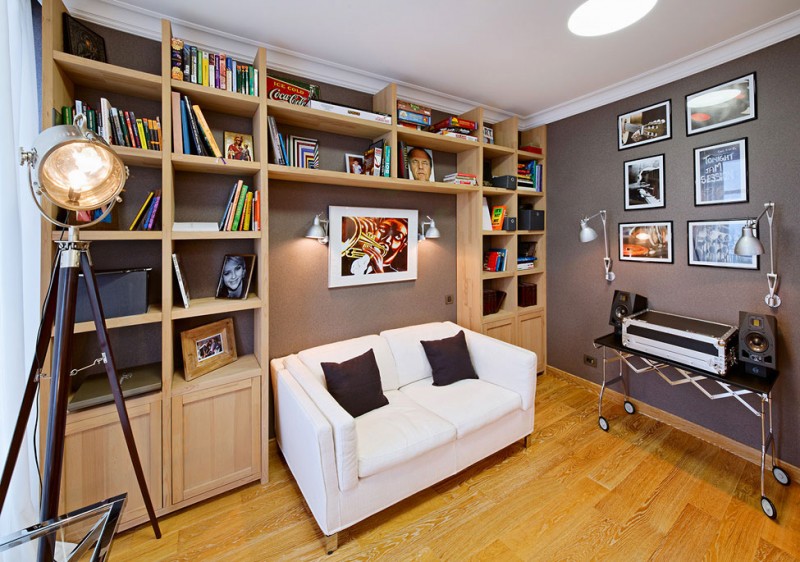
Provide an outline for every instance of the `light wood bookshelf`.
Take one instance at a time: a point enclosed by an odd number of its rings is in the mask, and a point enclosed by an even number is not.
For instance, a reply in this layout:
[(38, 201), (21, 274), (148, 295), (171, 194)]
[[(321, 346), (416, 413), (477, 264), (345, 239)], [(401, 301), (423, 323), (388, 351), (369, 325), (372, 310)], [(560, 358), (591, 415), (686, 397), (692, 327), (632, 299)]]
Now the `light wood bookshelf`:
[[(270, 181), (328, 186), (444, 194), (456, 198), (457, 321), (461, 325), (537, 351), (541, 370), (546, 363), (545, 231), (482, 231), (482, 197), (503, 201), (511, 211), (524, 201), (543, 211), (546, 194), (400, 179), (397, 150), (392, 151), (389, 177), (352, 175), (338, 170), (304, 169), (273, 164), (266, 117), (274, 117), (279, 125), (374, 141), (381, 138), (394, 149), (400, 141), (449, 155), (459, 171), (483, 177), (486, 164), (493, 175), (516, 174), (517, 162), (545, 157), (518, 150), (521, 143), (545, 147), (546, 129), (519, 132), (517, 117), (493, 124), (495, 144), (483, 143), (484, 110), (477, 107), (458, 116), (478, 122), (478, 143), (389, 125), (266, 99), (267, 51), (259, 47), (253, 63), (259, 72), (259, 96), (249, 96), (171, 79), (171, 22), (162, 20), (160, 48), (160, 75), (72, 56), (62, 52), (62, 14), (66, 11), (61, 0), (45, 0), (43, 7), (43, 124), (51, 124), (51, 109), (72, 105), (83, 87), (101, 91), (114, 104), (114, 93), (158, 104), (162, 128), (162, 151), (113, 147), (132, 171), (124, 196), (127, 205), (138, 207), (153, 185), (136, 181), (137, 169), (159, 174), (162, 194), (160, 228), (152, 231), (130, 231), (121, 219), (114, 229), (82, 231), (82, 238), (121, 256), (151, 255), (149, 266), (156, 279), (153, 301), (145, 314), (108, 320), (110, 332), (145, 330), (148, 343), (160, 350), (162, 390), (126, 401), (136, 418), (134, 429), (156, 512), (160, 516), (252, 481), (268, 482), (269, 358), (269, 185)], [(133, 509), (125, 510), (122, 530), (146, 521), (138, 491), (127, 487), (134, 479), (126, 456), (118, 452), (112, 406), (102, 406), (68, 415), (67, 466), (73, 467), (65, 476), (61, 504), (65, 512), (126, 490), (131, 493)], [(254, 140), (253, 161), (244, 162), (173, 153), (172, 144), (172, 91), (187, 94), (204, 109), (250, 125)], [(187, 179), (200, 175), (218, 178), (221, 186), (242, 178), (261, 193), (262, 229), (257, 232), (173, 232), (172, 223), (188, 220), (216, 221), (223, 210), (203, 208), (204, 191)], [(184, 379), (180, 350), (180, 332), (231, 315), (243, 349), (235, 363), (188, 382)], [(177, 291), (171, 253), (188, 254), (195, 263), (183, 263), (191, 289), (191, 274), (217, 276), (221, 261), (199, 263), (207, 254), (255, 253), (257, 266), (249, 296), (242, 300), (219, 300), (206, 288), (217, 281), (207, 279), (186, 309)], [(535, 270), (516, 272), (516, 243), (523, 238), (538, 241), (539, 261)], [(509, 249), (508, 271), (492, 273), (482, 271), (484, 247), (500, 243)], [(55, 241), (63, 235), (45, 224), (42, 248), (43, 296), (49, 278)], [(394, 115), (398, 98), (395, 83), (372, 95), (372, 110)], [(105, 460), (118, 453), (122, 460), (113, 464), (114, 477), (95, 489), (87, 485), (86, 464), (75, 456), (87, 456), (94, 470), (106, 475), (113, 468)], [(499, 288), (509, 293), (499, 313), (483, 316), (482, 295), (485, 288)], [(538, 303), (532, 307), (519, 307), (516, 290), (518, 280), (532, 280), (538, 284)], [(201, 218), (184, 218), (186, 200), (195, 207)], [(78, 333), (91, 335), (95, 328), (88, 321), (75, 326)], [(49, 400), (49, 384), (42, 383), (42, 402)], [(220, 421), (215, 427), (202, 425), (211, 415)], [(41, 428), (46, 428), (46, 408), (42, 408)]]

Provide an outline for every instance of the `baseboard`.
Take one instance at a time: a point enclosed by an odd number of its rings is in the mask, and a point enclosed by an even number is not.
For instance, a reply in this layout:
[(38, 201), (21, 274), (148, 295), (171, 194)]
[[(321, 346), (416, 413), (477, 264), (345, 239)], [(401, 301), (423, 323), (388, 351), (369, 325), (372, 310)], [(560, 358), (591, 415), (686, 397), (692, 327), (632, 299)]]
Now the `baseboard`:
[[(761, 458), (761, 451), (751, 447), (670, 413), (635, 399), (635, 404), (637, 412), (645, 415), (721, 448), (747, 461), (760, 466)], [(548, 365), (545, 372), (550, 375), (566, 382), (580, 386), (599, 396), (601, 385)], [(795, 482), (800, 482), (800, 468), (781, 460), (778, 465), (785, 470)], [(603, 398), (622, 405), (625, 397), (619, 392), (607, 387)]]

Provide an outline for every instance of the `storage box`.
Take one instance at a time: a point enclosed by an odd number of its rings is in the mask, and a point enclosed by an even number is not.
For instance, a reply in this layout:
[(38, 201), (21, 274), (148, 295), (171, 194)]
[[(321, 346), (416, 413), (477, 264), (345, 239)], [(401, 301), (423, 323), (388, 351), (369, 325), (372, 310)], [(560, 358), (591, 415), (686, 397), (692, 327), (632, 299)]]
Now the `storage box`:
[(506, 293), (502, 291), (490, 289), (483, 290), (483, 314), (486, 315), (497, 313), (500, 309), (506, 297)]
[[(151, 268), (143, 268), (141, 269), (123, 270), (100, 272), (95, 273), (105, 319), (146, 313), (148, 306), (148, 279)], [(84, 277), (81, 273), (78, 281), (76, 305), (76, 322), (83, 322), (93, 320), (87, 289)]]
[(529, 208), (520, 207), (518, 211), (518, 230), (544, 230), (544, 210), (536, 210)]
[(537, 302), (537, 286), (535, 283), (523, 282), (518, 283), (518, 305), (522, 307), (536, 306)]
[(492, 176), (492, 186), (506, 189), (511, 190), (516, 190), (517, 182), (516, 176), (508, 175), (502, 176)]

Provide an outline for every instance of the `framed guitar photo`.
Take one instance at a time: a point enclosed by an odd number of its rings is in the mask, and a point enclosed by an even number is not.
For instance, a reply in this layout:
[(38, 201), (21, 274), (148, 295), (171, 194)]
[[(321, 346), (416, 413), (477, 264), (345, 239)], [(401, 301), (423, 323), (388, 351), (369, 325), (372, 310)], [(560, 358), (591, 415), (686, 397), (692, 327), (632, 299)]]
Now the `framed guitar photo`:
[(671, 99), (618, 116), (618, 149), (621, 150), (659, 141), (671, 138)]

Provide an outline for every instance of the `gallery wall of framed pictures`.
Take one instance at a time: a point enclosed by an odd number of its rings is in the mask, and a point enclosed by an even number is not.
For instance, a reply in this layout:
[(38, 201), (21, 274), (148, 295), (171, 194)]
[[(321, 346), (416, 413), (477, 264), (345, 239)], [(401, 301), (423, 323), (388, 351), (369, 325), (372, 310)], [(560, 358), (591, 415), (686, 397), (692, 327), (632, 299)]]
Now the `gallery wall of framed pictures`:
[[(702, 212), (703, 207), (750, 202), (748, 170), (748, 138), (735, 135), (728, 139), (712, 143), (693, 142), (692, 153), (670, 159), (670, 166), (693, 169), (693, 187), (669, 185), (675, 195), (693, 193), (697, 217), (687, 221), (687, 263), (693, 265), (740, 269), (759, 269), (758, 258), (735, 256), (734, 247), (746, 222), (744, 218), (728, 218), (712, 220)], [(646, 154), (623, 162), (623, 191), (624, 211), (665, 209), (657, 221), (618, 222), (618, 249), (620, 261), (674, 263), (673, 222), (667, 207), (667, 173), (664, 153)], [(756, 73), (752, 72), (685, 96), (684, 108), (687, 138), (718, 130), (756, 119)], [(672, 100), (668, 99), (617, 115), (617, 149), (621, 151), (672, 139)]]

